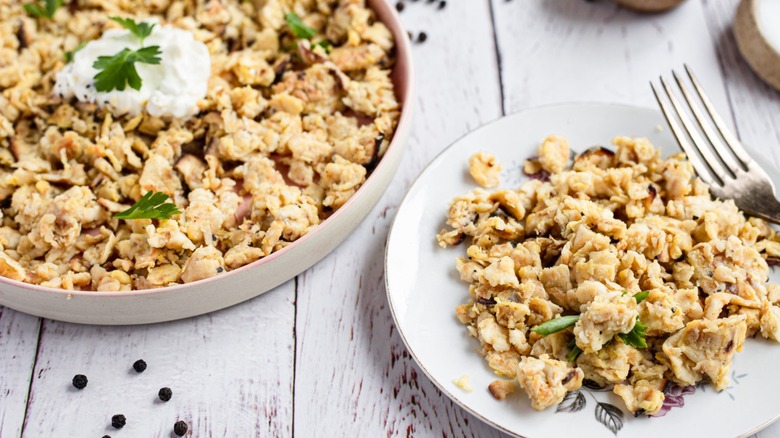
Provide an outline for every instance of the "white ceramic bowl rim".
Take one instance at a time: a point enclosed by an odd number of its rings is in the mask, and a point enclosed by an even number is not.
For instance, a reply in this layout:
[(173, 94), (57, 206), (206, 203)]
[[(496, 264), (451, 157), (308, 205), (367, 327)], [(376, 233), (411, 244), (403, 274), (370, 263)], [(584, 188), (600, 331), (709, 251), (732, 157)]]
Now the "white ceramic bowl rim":
[[(476, 128), (460, 136), (441, 151), (422, 169), (399, 204), (399, 206), (404, 204), (412, 189), (427, 170), (442, 158), (445, 153), (454, 145), (458, 143), (464, 138), (505, 118), (542, 109), (550, 109), (558, 107), (584, 106), (597, 105), (656, 111), (659, 109), (643, 106), (609, 102), (580, 101), (576, 102), (556, 103), (542, 105), (524, 109), (510, 114), (503, 115)], [(445, 395), (451, 400), (486, 424), (515, 437), (521, 438), (525, 437), (494, 422), (477, 412), (458, 398), (433, 377), (411, 348), (402, 330), (395, 330), (400, 336), (407, 350), (428, 379)], [(385, 274), (385, 281), (386, 295), (395, 326), (399, 326), (390, 295), (390, 289), (387, 275)], [(386, 274), (388, 265), (388, 254), (389, 244), (386, 243), (385, 252), (384, 268)], [(395, 218), (388, 233), (387, 243), (389, 243), (395, 227)], [(766, 426), (765, 424), (756, 430)]]
[[(126, 291), (107, 292), (101, 291), (67, 290), (42, 286), (10, 279), (6, 277), (0, 276), (0, 286), (7, 284), (37, 292), (47, 293), (69, 297), (84, 296), (107, 296), (116, 297), (139, 296), (163, 293), (189, 287), (194, 284), (205, 284), (223, 279), (239, 272), (257, 267), (285, 254), (325, 228), (327, 224), (343, 214), (354, 201), (364, 193), (363, 187), (370, 181), (379, 168), (383, 166), (386, 160), (381, 159), (361, 188), (330, 216), (318, 225), (310, 232), (281, 249), (256, 261), (227, 272), (195, 282), (155, 288)], [(396, 10), (383, 0), (373, 1), (371, 8), (377, 11), (377, 5), (389, 16), (392, 23), (385, 22), (391, 29), (395, 28), (399, 29), (399, 35), (395, 35), (395, 42), (396, 66), (399, 62), (399, 57), (404, 57), (405, 73), (405, 78), (399, 82), (405, 81), (406, 86), (404, 96), (396, 96), (401, 102), (401, 114), (395, 132), (399, 131), (403, 127), (411, 122), (411, 103), (409, 98), (414, 96), (413, 67), (410, 44), (401, 25), (400, 18)], [(387, 149), (385, 155), (393, 148), (397, 147), (397, 137), (394, 137)]]

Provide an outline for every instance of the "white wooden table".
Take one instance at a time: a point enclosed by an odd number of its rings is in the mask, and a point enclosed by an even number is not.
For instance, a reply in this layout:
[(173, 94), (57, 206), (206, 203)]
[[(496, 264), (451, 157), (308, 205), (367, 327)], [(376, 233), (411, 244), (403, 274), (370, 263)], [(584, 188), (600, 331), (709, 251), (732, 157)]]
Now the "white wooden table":
[[(691, 0), (667, 15), (642, 16), (617, 8), (608, 0), (449, 0), (443, 11), (423, 0), (407, 2), (401, 17), (410, 32), (427, 32), (427, 42), (414, 45), (418, 95), (411, 145), (393, 184), (366, 221), (333, 254), (297, 278), (264, 295), (233, 308), (187, 320), (148, 326), (124, 327), (93, 327), (44, 320), (0, 307), (0, 437), (169, 437), (175, 420), (185, 419), (196, 437), (300, 436), (305, 437), (448, 436), (498, 437), (498, 433), (453, 404), (432, 385), (412, 361), (395, 330), (385, 296), (383, 276), (384, 245), (389, 226), (405, 191), (427, 162), (454, 139), (503, 114), (552, 103), (576, 101), (603, 101), (655, 106), (647, 82), (687, 63), (696, 70), (722, 112), (729, 115), (743, 141), (764, 152), (775, 165), (780, 164), (780, 95), (763, 84), (740, 58), (730, 29), (737, 0)], [(90, 377), (85, 391), (75, 391), (69, 383), (76, 372)], [(125, 413), (129, 422), (121, 432), (110, 429), (110, 416)], [(173, 400), (164, 404), (155, 399), (161, 386), (173, 388)], [(150, 365), (144, 374), (133, 373), (131, 363), (141, 357)], [(780, 437), (780, 424), (758, 433), (761, 438)]]

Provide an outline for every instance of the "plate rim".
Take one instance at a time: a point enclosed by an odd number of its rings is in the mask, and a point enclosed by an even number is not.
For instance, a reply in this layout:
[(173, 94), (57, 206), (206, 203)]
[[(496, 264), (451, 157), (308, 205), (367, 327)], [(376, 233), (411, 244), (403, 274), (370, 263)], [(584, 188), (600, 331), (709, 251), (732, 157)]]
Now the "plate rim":
[[(450, 400), (484, 423), (515, 438), (531, 438), (509, 429), (487, 418), (473, 409), (466, 403), (457, 397), (431, 374), (411, 348), (404, 332), (400, 327), (391, 295), (388, 272), (388, 265), (390, 242), (402, 207), (424, 174), (435, 164), (441, 160), (445, 153), (465, 138), (477, 132), (488, 128), (504, 119), (536, 111), (543, 110), (593, 106), (620, 108), (653, 112), (663, 115), (659, 109), (646, 106), (614, 102), (583, 101), (553, 103), (530, 107), (508, 114), (502, 115), (481, 125), (476, 128), (465, 133), (452, 141), (432, 158), (427, 163), (419, 172), (402, 198), (395, 216), (392, 222), (386, 239), (384, 261), (384, 270), (385, 294), (397, 332), (401, 338), (407, 351), (430, 382)], [(737, 436), (746, 437), (757, 433), (780, 419), (780, 411), (774, 417)]]

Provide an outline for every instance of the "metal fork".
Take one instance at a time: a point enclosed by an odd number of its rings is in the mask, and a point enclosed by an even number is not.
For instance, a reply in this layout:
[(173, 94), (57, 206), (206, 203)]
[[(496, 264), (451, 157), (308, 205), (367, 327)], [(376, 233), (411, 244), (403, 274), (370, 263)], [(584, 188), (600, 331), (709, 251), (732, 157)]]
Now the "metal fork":
[(711, 193), (722, 199), (732, 199), (739, 208), (748, 213), (774, 223), (780, 224), (780, 204), (775, 195), (775, 187), (767, 172), (754, 160), (749, 156), (739, 141), (716, 111), (693, 73), (686, 64), (685, 70), (699, 99), (703, 105), (712, 123), (706, 120), (699, 106), (676, 72), (671, 72), (697, 124), (693, 122), (663, 77), (660, 78), (661, 87), (672, 106), (664, 100), (655, 85), (651, 82), (651, 87), (663, 114), (674, 136), (699, 176), (703, 181), (709, 184)]

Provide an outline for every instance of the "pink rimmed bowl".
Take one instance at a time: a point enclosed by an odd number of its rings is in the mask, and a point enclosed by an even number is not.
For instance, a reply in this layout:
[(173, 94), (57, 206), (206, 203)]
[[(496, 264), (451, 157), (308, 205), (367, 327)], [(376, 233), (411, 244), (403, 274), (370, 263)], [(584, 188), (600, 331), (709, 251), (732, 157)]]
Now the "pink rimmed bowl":
[(378, 19), (390, 29), (396, 42), (396, 61), (392, 74), (397, 97), (402, 106), (402, 113), (394, 136), (385, 154), (362, 187), (335, 213), (309, 233), (281, 250), (248, 265), (211, 278), (191, 283), (162, 288), (121, 292), (69, 291), (38, 286), (0, 277), (0, 305), (42, 317), (71, 322), (90, 324), (120, 325), (153, 323), (191, 317), (231, 306), (262, 294), (293, 278), (329, 254), (357, 227), (376, 204), (388, 186), (399, 165), (409, 137), (414, 90), (412, 59), (408, 37), (395, 10), (385, 0), (368, 0), (367, 4), (375, 11)]

